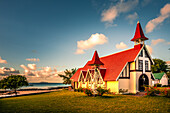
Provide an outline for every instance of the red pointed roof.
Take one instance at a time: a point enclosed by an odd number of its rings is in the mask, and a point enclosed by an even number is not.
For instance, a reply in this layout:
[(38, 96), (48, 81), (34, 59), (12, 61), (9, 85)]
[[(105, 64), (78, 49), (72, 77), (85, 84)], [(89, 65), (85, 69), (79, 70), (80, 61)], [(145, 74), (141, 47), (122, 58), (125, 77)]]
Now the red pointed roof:
[[(113, 54), (103, 57), (99, 58), (99, 60), (105, 64), (101, 67), (104, 68), (105, 68), (105, 70), (101, 70), (101, 68), (99, 68), (104, 81), (116, 81), (116, 80), (124, 67), (128, 62), (130, 62), (134, 61), (137, 56), (142, 48), (133, 48), (120, 52)], [(93, 72), (92, 70), (94, 70), (92, 66), (88, 65), (93, 61), (88, 61), (84, 67), (79, 69), (82, 70), (88, 70), (89, 68), (90, 73), (94, 73)], [(80, 74), (80, 71), (79, 70), (74, 74), (72, 79), (75, 81), (78, 81), (78, 78)]]
[(95, 51), (92, 59), (89, 64), (90, 65), (104, 65), (100, 60), (99, 56), (98, 55), (97, 51)]
[(142, 28), (139, 22), (139, 20), (136, 27), (135, 35), (134, 35), (133, 39), (130, 40), (133, 41), (140, 39), (143, 40), (148, 40), (147, 36), (146, 38), (143, 32)]

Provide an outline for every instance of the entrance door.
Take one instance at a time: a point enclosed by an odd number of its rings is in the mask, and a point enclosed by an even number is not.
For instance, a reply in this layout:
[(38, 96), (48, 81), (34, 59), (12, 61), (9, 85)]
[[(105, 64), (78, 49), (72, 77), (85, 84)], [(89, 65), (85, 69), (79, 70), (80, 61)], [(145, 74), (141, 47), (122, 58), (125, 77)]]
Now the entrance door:
[(139, 79), (139, 91), (144, 91), (145, 90), (144, 85), (149, 85), (149, 80), (147, 76), (148, 75), (142, 74)]

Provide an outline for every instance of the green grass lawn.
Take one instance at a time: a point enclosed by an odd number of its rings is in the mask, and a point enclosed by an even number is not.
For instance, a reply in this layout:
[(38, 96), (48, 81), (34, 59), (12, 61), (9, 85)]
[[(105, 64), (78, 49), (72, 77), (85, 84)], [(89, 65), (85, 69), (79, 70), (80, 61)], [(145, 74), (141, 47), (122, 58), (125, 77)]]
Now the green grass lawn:
[(24, 96), (0, 99), (0, 113), (5, 112), (3, 113), (12, 112), (24, 112), (22, 113), (29, 112), (65, 112), (113, 112), (117, 113), (118, 112), (155, 112), (159, 113), (164, 112), (162, 113), (170, 112), (170, 98), (162, 97), (138, 97), (130, 95), (110, 95), (106, 94), (101, 97), (89, 97), (84, 94), (85, 93), (77, 92), (72, 92), (65, 90), (62, 91), (54, 92), (43, 94)]

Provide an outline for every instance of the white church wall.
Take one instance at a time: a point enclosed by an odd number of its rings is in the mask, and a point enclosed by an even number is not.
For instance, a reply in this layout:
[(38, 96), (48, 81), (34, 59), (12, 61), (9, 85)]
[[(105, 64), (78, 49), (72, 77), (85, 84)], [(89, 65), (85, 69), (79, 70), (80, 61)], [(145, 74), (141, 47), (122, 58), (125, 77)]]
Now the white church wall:
[(136, 81), (136, 72), (130, 72), (130, 77), (129, 88), (129, 92), (132, 93), (136, 93), (137, 92), (136, 89), (137, 88), (136, 85), (137, 84)]
[(119, 79), (119, 89), (128, 89), (128, 93), (129, 91), (129, 83), (130, 79)]

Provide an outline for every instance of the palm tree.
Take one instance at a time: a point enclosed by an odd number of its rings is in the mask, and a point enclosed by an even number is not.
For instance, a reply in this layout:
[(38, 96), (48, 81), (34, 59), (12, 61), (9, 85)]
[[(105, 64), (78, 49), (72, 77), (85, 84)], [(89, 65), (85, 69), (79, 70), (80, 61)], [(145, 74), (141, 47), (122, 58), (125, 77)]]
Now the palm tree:
[(64, 75), (60, 74), (59, 75), (61, 78), (62, 76), (64, 81), (63, 84), (71, 84), (71, 82), (70, 78), (74, 75), (77, 70), (78, 69), (74, 68), (70, 70), (67, 69), (63, 72), (66, 73)]

